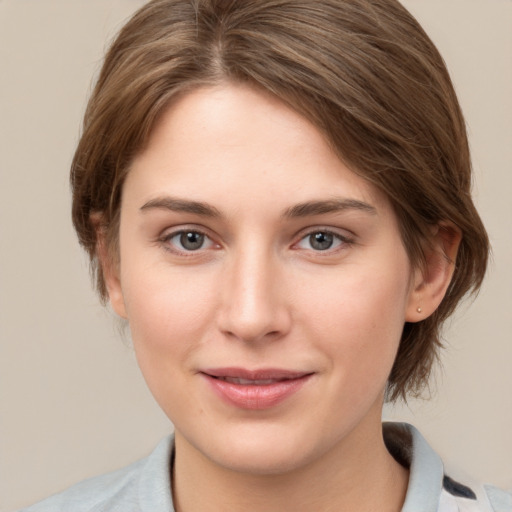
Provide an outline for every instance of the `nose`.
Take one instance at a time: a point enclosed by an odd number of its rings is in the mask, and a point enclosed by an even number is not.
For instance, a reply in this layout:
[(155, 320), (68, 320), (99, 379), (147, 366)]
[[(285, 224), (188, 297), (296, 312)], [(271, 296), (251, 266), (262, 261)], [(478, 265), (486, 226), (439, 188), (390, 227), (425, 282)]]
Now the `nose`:
[(246, 342), (255, 342), (280, 338), (290, 331), (291, 323), (291, 314), (285, 291), (283, 270), (282, 265), (270, 252), (253, 247), (234, 254), (226, 266), (220, 292), (221, 302), (218, 312), (218, 325), (223, 334), (231, 338)]

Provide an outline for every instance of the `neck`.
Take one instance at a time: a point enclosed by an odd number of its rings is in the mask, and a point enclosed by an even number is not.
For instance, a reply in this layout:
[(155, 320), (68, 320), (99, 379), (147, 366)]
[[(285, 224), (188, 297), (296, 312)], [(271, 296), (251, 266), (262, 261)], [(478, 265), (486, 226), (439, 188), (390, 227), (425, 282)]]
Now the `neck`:
[(217, 465), (189, 444), (180, 434), (176, 431), (176, 455), (173, 479), (173, 494), (177, 512), (236, 512), (243, 510), (250, 512), (280, 512), (287, 511), (302, 512), (311, 511), (326, 512), (348, 510), (352, 512), (363, 511), (400, 512), (405, 496), (409, 473), (394, 460), (385, 447), (380, 422), (372, 428), (361, 425), (341, 441), (336, 447), (319, 459), (288, 472), (267, 475), (244, 473)]

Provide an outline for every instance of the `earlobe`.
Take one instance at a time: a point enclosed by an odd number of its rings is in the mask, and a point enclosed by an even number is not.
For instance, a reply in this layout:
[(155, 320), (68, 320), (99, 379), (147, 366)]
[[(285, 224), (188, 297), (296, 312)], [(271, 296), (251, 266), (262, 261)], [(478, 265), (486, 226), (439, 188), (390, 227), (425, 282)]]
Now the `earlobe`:
[(457, 253), (462, 236), (460, 229), (451, 223), (443, 222), (436, 226), (425, 252), (425, 264), (423, 268), (418, 268), (414, 271), (412, 287), (406, 312), (406, 322), (417, 322), (423, 320), (432, 314), (438, 307), (445, 295), (453, 275)]
[(122, 318), (127, 318), (126, 310), (124, 300), (119, 273), (119, 266), (108, 249), (105, 230), (101, 222), (101, 214), (96, 213), (91, 215), (91, 221), (95, 227), (96, 235), (96, 251), (98, 263), (101, 267), (111, 306), (114, 311)]

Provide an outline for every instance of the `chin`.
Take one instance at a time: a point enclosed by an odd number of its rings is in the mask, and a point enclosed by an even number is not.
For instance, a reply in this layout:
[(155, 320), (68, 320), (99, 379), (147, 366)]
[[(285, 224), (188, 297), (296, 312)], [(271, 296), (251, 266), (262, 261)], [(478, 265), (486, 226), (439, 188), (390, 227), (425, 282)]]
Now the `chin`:
[(294, 429), (284, 425), (265, 425), (259, 424), (239, 426), (235, 428), (222, 429), (217, 432), (210, 431), (208, 436), (202, 435), (185, 442), (204, 457), (217, 466), (238, 473), (251, 474), (256, 476), (275, 475), (290, 473), (305, 467), (313, 462), (329, 450), (330, 443), (323, 437), (315, 440), (315, 436), (311, 436), (305, 429)]
[(305, 453), (297, 446), (285, 446), (281, 445), (277, 447), (272, 443), (253, 443), (249, 446), (234, 446), (230, 444), (227, 449), (210, 454), (211, 460), (219, 466), (231, 471), (258, 476), (289, 474), (307, 465), (313, 457), (307, 457)]

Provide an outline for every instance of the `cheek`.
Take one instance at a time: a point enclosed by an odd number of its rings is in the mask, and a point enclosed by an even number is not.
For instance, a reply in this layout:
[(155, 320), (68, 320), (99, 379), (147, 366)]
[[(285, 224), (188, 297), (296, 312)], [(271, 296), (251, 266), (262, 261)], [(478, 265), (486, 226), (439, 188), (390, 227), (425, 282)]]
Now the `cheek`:
[(147, 268), (145, 272), (138, 272), (136, 278), (129, 278), (127, 274), (124, 284), (125, 301), (133, 344), (138, 364), (149, 389), (160, 406), (172, 421), (184, 411), (191, 413), (189, 400), (184, 400), (183, 391), (189, 384), (188, 380), (192, 374), (190, 363), (194, 358), (194, 352), (198, 351), (208, 339), (207, 327), (212, 325), (212, 309), (213, 299), (210, 286), (201, 276), (191, 276), (184, 272), (172, 272), (162, 269), (150, 272)]
[[(299, 308), (307, 312), (308, 328), (312, 337), (322, 344), (324, 350), (331, 354), (333, 365), (342, 363), (347, 372), (384, 374), (390, 370), (398, 347), (405, 319), (405, 306), (407, 301), (408, 275), (397, 266), (389, 268), (376, 267), (369, 271), (361, 272), (355, 267), (342, 272), (320, 285), (308, 284), (308, 294), (301, 294), (306, 299)], [(402, 268), (408, 268), (407, 260)]]
[[(128, 319), (136, 352), (142, 368), (145, 359), (158, 366), (169, 363), (174, 364), (178, 362), (183, 354), (193, 349), (203, 341), (205, 326), (212, 323), (213, 285), (210, 279), (198, 272), (193, 273), (182, 270), (171, 270), (167, 268), (160, 268), (157, 264), (154, 268), (148, 267), (144, 272), (130, 273), (127, 265), (126, 277), (123, 282), (123, 289)], [(172, 357), (163, 359), (164, 354)]]

